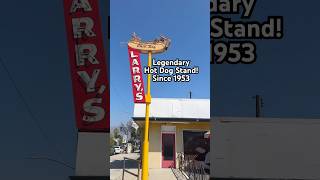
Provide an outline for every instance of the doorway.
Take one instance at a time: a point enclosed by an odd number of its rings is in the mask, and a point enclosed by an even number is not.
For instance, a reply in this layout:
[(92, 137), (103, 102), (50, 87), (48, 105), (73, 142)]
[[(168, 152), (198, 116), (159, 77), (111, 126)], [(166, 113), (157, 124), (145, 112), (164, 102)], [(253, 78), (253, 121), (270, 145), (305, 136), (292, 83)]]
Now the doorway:
[(171, 168), (171, 167), (175, 168), (176, 163), (175, 158), (175, 134), (173, 133), (162, 133), (162, 168)]

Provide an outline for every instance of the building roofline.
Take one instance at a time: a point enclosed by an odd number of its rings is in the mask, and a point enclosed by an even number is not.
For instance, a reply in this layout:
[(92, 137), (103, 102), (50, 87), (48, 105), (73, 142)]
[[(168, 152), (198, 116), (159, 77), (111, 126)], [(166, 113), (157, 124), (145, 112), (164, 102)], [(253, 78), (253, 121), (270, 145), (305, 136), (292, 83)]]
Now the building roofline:
[[(160, 118), (154, 117), (150, 117), (149, 120), (152, 121), (156, 121), (171, 122), (169, 121), (178, 122), (210, 122), (210, 119), (194, 118), (171, 118), (173, 117), (168, 118), (158, 117)], [(135, 121), (144, 121), (145, 119), (145, 117), (133, 117), (131, 118)]]
[(151, 99), (162, 100), (179, 100), (194, 101), (210, 101), (210, 98), (190, 98), (192, 99), (188, 98), (153, 98)]
[(292, 123), (307, 124), (311, 123), (320, 124), (320, 119), (306, 118), (299, 118), (281, 117), (215, 117), (215, 116), (211, 118), (212, 123), (217, 121), (225, 123), (267, 123)]

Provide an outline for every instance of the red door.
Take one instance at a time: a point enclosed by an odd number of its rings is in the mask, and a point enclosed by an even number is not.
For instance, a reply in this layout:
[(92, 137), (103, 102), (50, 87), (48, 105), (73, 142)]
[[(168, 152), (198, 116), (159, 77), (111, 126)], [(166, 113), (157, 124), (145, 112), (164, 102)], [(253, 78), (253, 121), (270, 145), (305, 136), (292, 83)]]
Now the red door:
[(162, 168), (167, 168), (174, 167), (175, 169), (175, 134), (164, 134), (166, 133), (162, 134)]

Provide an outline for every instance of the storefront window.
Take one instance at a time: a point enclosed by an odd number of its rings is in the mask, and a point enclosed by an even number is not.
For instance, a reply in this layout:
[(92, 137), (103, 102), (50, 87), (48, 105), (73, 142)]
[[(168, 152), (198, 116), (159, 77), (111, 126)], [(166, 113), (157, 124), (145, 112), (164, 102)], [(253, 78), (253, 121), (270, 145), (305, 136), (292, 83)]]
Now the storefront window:
[[(204, 134), (208, 131), (183, 131), (183, 136), (184, 150), (184, 154), (187, 155), (197, 155), (202, 161), (202, 159), (204, 160), (205, 155), (210, 149), (210, 145), (207, 139), (204, 138)], [(203, 156), (203, 158), (199, 157), (202, 156)]]

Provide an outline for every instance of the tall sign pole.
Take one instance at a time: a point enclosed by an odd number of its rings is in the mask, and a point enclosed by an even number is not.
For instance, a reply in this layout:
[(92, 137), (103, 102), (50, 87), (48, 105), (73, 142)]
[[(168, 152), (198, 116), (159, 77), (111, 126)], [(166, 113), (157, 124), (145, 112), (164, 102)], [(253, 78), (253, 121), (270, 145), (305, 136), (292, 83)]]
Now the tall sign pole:
[[(135, 83), (143, 82), (142, 77), (140, 81), (138, 77), (139, 76), (138, 72), (133, 70), (133, 65), (135, 61), (132, 59), (130, 59), (130, 64), (132, 75), (134, 98), (135, 103), (146, 103), (145, 121), (144, 136), (142, 156), (142, 180), (148, 180), (148, 175), (149, 175), (148, 171), (149, 167), (148, 164), (149, 142), (149, 118), (150, 114), (151, 94), (151, 74), (147, 74), (147, 93), (144, 101), (138, 101), (137, 93), (135, 93), (139, 86), (134, 86)], [(156, 39), (153, 41), (148, 41), (144, 42), (134, 33), (131, 40), (128, 43), (129, 50), (130, 51), (130, 48), (134, 49), (140, 52), (148, 55), (148, 67), (150, 70), (152, 61), (152, 54), (161, 53), (167, 50), (169, 46), (171, 41), (167, 38), (163, 36), (160, 37), (160, 39)], [(131, 53), (132, 52), (128, 53), (130, 58), (135, 57), (140, 57)], [(143, 85), (142, 88), (143, 90)]]
[[(145, 122), (144, 137), (143, 148), (142, 167), (142, 180), (147, 180), (148, 178), (148, 164), (149, 140), (149, 118), (151, 99), (151, 74), (148, 74), (147, 77), (147, 86), (146, 103)], [(151, 66), (152, 53), (150, 50), (148, 53), (148, 66), (150, 70)]]

